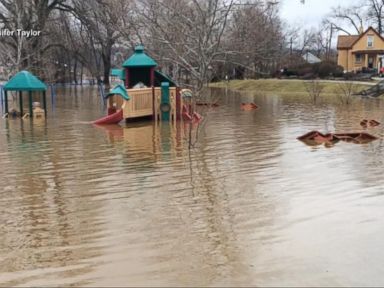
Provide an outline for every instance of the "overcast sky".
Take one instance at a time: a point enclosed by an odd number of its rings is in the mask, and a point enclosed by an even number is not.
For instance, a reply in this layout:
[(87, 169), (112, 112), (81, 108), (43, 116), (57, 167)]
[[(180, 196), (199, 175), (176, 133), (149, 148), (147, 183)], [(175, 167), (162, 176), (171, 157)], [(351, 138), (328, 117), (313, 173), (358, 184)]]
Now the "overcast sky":
[(311, 26), (317, 27), (320, 23), (323, 16), (330, 12), (331, 7), (338, 6), (338, 5), (343, 6), (349, 5), (357, 1), (355, 0), (305, 0), (305, 4), (303, 5), (300, 0), (282, 0), (281, 13), (282, 18), (286, 20), (289, 24), (293, 24), (297, 23), (306, 25)]

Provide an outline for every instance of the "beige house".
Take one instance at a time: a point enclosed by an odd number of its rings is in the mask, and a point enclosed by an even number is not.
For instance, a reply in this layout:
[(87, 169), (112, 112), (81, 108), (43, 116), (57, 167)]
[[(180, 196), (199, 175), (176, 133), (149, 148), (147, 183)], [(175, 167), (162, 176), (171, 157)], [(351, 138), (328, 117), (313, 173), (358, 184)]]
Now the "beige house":
[(338, 36), (337, 51), (338, 49), (338, 65), (342, 66), (345, 72), (355, 72), (363, 70), (363, 68), (374, 69), (380, 70), (384, 65), (382, 58), (384, 57), (384, 39), (376, 30), (370, 27), (359, 35), (342, 35)]

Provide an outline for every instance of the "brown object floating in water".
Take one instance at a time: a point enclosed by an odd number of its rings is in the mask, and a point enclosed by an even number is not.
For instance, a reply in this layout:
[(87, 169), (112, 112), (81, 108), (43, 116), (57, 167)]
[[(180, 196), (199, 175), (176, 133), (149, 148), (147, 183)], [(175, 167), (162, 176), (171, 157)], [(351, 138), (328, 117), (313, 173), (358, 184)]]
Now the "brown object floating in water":
[(378, 139), (377, 137), (370, 134), (364, 132), (360, 133), (361, 132), (355, 133), (337, 133), (331, 134), (333, 133), (323, 134), (318, 131), (311, 131), (297, 138), (299, 140), (303, 142), (309, 146), (315, 146), (324, 144), (325, 146), (330, 147), (339, 141), (348, 142), (358, 144), (365, 144), (373, 141)]
[(368, 120), (367, 119), (363, 119), (360, 123), (361, 126), (365, 128), (368, 126)]
[(196, 102), (196, 105), (201, 106), (207, 106), (218, 107), (219, 105), (219, 104), (215, 102), (216, 103), (202, 102)]
[(240, 108), (242, 109), (240, 110), (247, 111), (254, 110), (258, 108), (258, 106), (254, 103), (241, 103)]
[(340, 140), (334, 136), (334, 135), (330, 133), (326, 134), (322, 134), (321, 132), (317, 131), (311, 131), (297, 138), (299, 140), (303, 142), (309, 146), (315, 146), (324, 144), (326, 146), (332, 146)]
[(365, 144), (373, 141), (378, 139), (377, 137), (367, 133), (363, 132), (361, 133), (335, 133), (334, 136), (338, 139), (342, 141), (349, 142), (357, 144)]
[(371, 127), (375, 127), (380, 125), (381, 123), (377, 121), (372, 119), (372, 120), (363, 119), (360, 123), (360, 125), (364, 128)]
[(375, 120), (369, 120), (369, 124), (371, 127), (375, 127), (380, 125), (380, 122), (379, 122)]

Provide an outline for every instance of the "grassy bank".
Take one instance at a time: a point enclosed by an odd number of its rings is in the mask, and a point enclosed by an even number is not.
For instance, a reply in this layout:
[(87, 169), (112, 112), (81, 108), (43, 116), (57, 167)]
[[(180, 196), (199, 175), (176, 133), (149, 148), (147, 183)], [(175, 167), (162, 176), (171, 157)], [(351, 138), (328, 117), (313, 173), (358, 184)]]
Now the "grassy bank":
[[(268, 79), (261, 79), (257, 80), (231, 80), (229, 83), (225, 82), (212, 83), (210, 87), (219, 87), (223, 88), (227, 87), (230, 89), (241, 91), (255, 91), (267, 94), (275, 94), (279, 95), (288, 94), (307, 94), (306, 85), (308, 81), (302, 80), (290, 80)], [(339, 93), (341, 88), (345, 85), (342, 81), (322, 81), (320, 80), (323, 87), (322, 94), (333, 95)], [(361, 90), (369, 88), (372, 84), (368, 83), (355, 83), (354, 86), (355, 92), (361, 91)]]

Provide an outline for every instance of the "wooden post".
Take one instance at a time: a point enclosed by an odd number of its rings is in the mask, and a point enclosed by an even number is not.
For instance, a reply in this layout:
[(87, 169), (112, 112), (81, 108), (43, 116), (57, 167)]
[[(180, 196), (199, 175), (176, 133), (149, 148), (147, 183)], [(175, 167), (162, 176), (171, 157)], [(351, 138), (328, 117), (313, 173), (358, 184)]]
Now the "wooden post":
[(129, 68), (125, 68), (125, 73), (126, 71), (125, 76), (125, 85), (126, 89), (129, 89), (129, 85), (130, 79), (129, 80), (130, 75), (129, 72)]
[(347, 48), (346, 66), (346, 70), (348, 74), (349, 71), (349, 51)]
[(6, 115), (9, 111), (8, 110), (8, 103), (7, 90), (4, 90), (4, 99), (5, 109), (5, 113)]
[(176, 87), (176, 119), (179, 120), (181, 119), (181, 103), (182, 105), (181, 101), (180, 88), (178, 87)]
[(45, 115), (45, 119), (47, 116), (47, 106), (46, 95), (46, 91), (43, 91), (43, 106)]
[(19, 104), (20, 114), (22, 118), (23, 116), (23, 104), (22, 91), (19, 91)]
[(30, 91), (28, 92), (29, 96), (29, 112), (31, 119), (33, 115), (32, 97), (32, 91)]
[(151, 67), (150, 70), (150, 84), (152, 88), (152, 94), (153, 110), (153, 117), (155, 117), (155, 109), (156, 109), (155, 105), (156, 101), (155, 96), (154, 77), (154, 67)]

